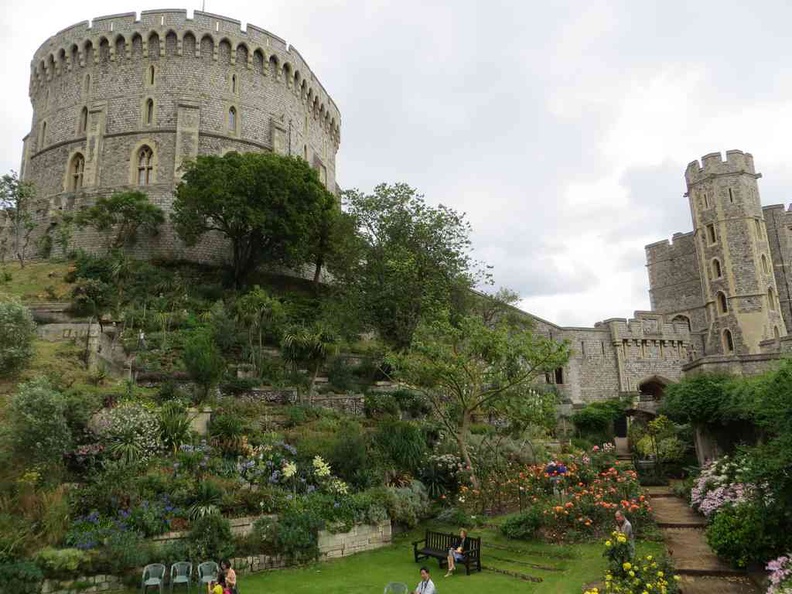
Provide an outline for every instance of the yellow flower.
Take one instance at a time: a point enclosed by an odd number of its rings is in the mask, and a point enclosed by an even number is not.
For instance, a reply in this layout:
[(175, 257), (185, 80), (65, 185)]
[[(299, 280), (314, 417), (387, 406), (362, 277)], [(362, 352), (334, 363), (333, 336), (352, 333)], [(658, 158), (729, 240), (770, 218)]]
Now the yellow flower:
[(635, 575), (634, 571), (629, 571), (629, 576), (631, 577), (635, 577)]
[(631, 564), (632, 563), (627, 562), (623, 563), (623, 569), (626, 570), (630, 570), (632, 566)]
[(677, 575), (675, 575), (674, 578), (674, 580), (679, 581), (680, 579), (681, 578)]
[(653, 556), (651, 555), (649, 555), (645, 558), (649, 561), (651, 561), (653, 558)]
[(611, 547), (612, 546), (612, 542), (609, 540), (605, 542), (605, 546), (607, 547)]
[(664, 572), (660, 571), (658, 571), (657, 574), (657, 576), (661, 578), (664, 577)]

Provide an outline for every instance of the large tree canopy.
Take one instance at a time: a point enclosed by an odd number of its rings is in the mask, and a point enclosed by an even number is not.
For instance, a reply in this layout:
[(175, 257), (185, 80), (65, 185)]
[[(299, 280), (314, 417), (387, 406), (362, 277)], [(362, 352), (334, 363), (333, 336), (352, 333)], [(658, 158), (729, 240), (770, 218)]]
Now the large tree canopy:
[(325, 249), (324, 243), (317, 239), (328, 212), (333, 210), (336, 199), (321, 183), (315, 171), (302, 158), (281, 156), (273, 153), (251, 153), (241, 154), (232, 152), (222, 156), (199, 156), (196, 161), (187, 164), (182, 181), (178, 188), (172, 218), (179, 236), (189, 245), (194, 245), (208, 231), (217, 231), (230, 240), (235, 284), (242, 285), (246, 277), (259, 263), (292, 266), (318, 261), (316, 250)]
[(533, 384), (537, 376), (563, 365), (569, 357), (568, 345), (534, 334), (527, 325), (504, 318), (490, 326), (477, 316), (464, 316), (454, 324), (442, 319), (420, 325), (416, 333), (410, 351), (394, 356), (393, 361), (399, 377), (424, 394), (431, 404), (438, 418), (457, 441), (460, 455), (471, 469), (473, 483), (477, 486), (476, 472), (468, 450), (469, 431), (474, 415), (491, 412), (508, 413), (518, 403), (530, 404), (522, 414), (536, 414), (536, 422), (543, 423), (545, 408), (540, 401), (547, 396)]
[(472, 286), (474, 282), (474, 264), (470, 256), (470, 227), (464, 216), (445, 206), (432, 207), (412, 188), (405, 184), (375, 186), (373, 194), (364, 194), (356, 190), (346, 191), (343, 196), (348, 211), (357, 223), (364, 247), (346, 282), (357, 299), (364, 319), (390, 344), (398, 350), (409, 346), (414, 332), (421, 320), (449, 309), (455, 292)]
[(99, 198), (93, 206), (81, 210), (76, 217), (77, 226), (89, 226), (106, 235), (106, 241), (108, 250), (127, 247), (136, 243), (138, 231), (142, 229), (152, 234), (156, 233), (160, 224), (164, 222), (165, 218), (162, 209), (150, 202), (146, 194), (138, 191), (116, 192), (108, 198)]

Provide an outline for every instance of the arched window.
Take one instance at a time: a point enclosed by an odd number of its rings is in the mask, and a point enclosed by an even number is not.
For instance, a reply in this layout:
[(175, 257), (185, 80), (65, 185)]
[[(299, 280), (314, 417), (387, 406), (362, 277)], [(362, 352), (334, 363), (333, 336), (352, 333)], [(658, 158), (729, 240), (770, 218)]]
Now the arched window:
[(734, 353), (734, 344), (732, 334), (728, 328), (723, 331), (723, 348), (726, 353)]
[(719, 313), (724, 314), (728, 312), (728, 305), (726, 295), (722, 292), (718, 292), (716, 297), (718, 306)]
[(769, 274), (770, 270), (769, 269), (768, 261), (765, 255), (763, 253), (761, 256), (761, 264), (762, 270), (765, 274)]
[(228, 112), (228, 126), (229, 130), (234, 131), (236, 130), (237, 122), (237, 112), (235, 107), (231, 107)]
[(676, 315), (672, 320), (672, 323), (676, 322), (680, 322), (685, 324), (686, 325), (688, 330), (691, 330), (691, 324), (690, 320), (687, 316), (679, 314), (680, 315)]
[(44, 121), (41, 126), (40, 130), (39, 141), (39, 150), (43, 149), (46, 143), (47, 123), (48, 122)]
[(84, 88), (83, 92), (85, 97), (89, 96), (91, 91), (91, 78), (90, 74), (86, 74), (84, 81)]
[(780, 332), (778, 326), (774, 326), (773, 330), (773, 334), (775, 339), (779, 339), (780, 337)]
[(78, 133), (82, 134), (86, 134), (88, 123), (88, 110), (86, 106), (81, 109), (80, 116), (78, 126)]
[(83, 178), (85, 163), (84, 156), (80, 153), (76, 153), (71, 160), (69, 168), (69, 189), (72, 191), (79, 191), (83, 186)]
[(153, 122), (154, 116), (154, 104), (153, 99), (149, 98), (146, 102), (145, 107), (145, 123), (150, 126)]
[(138, 160), (138, 176), (137, 181), (139, 186), (149, 185), (153, 180), (153, 152), (151, 148), (145, 145), (139, 149), (137, 156)]
[(722, 277), (722, 271), (720, 262), (717, 258), (712, 260), (712, 279), (718, 279)]
[(774, 291), (772, 287), (768, 289), (767, 296), (769, 309), (772, 311), (776, 311), (776, 300)]
[(155, 67), (154, 65), (150, 65), (149, 70), (149, 74), (148, 81), (149, 85), (153, 86), (155, 83)]
[(231, 92), (235, 94), (236, 94), (237, 90), (237, 79), (235, 74), (233, 74), (231, 78)]

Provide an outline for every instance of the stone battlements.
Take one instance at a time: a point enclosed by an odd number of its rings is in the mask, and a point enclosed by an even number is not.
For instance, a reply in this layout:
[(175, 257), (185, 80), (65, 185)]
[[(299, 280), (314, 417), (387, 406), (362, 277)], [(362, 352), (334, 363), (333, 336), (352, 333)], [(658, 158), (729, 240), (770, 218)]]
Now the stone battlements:
[(740, 173), (747, 173), (752, 175), (756, 175), (753, 158), (752, 154), (737, 150), (726, 151), (726, 158), (724, 161), (720, 152), (710, 153), (702, 157), (701, 163), (697, 160), (689, 163), (685, 172), (685, 178), (688, 186), (694, 185), (712, 176), (717, 175)]

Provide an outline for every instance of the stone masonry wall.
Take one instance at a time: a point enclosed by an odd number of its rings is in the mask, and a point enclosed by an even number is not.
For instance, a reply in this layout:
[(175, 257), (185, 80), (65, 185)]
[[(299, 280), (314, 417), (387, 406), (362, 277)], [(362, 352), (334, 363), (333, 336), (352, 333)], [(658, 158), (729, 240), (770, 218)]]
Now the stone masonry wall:
[(788, 210), (784, 205), (764, 206), (763, 211), (773, 270), (778, 290), (781, 311), (787, 329), (792, 327), (792, 210)]
[[(61, 213), (91, 205), (97, 197), (128, 189), (140, 189), (167, 212), (170, 208), (183, 161), (205, 154), (223, 154), (229, 151), (273, 151), (305, 158), (331, 191), (335, 191), (335, 158), (340, 142), (340, 112), (297, 50), (275, 35), (249, 24), (244, 30), (238, 21), (198, 11), (189, 19), (185, 10), (156, 10), (94, 18), (72, 26), (49, 38), (37, 51), (32, 62), (29, 92), (34, 111), (30, 132), (24, 140), (21, 177), (35, 185), (39, 203), (36, 209), (38, 224), (30, 246), (45, 232), (52, 233)], [(157, 236), (138, 243), (135, 256), (181, 257), (215, 262), (224, 251), (210, 238), (206, 248), (185, 249), (167, 227)], [(149, 179), (141, 185), (137, 176), (141, 148), (149, 147), (153, 154)], [(93, 250), (101, 246), (101, 236), (79, 231), (70, 246)], [(77, 162), (85, 162), (76, 176)]]

